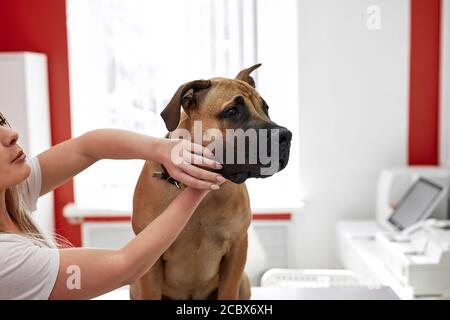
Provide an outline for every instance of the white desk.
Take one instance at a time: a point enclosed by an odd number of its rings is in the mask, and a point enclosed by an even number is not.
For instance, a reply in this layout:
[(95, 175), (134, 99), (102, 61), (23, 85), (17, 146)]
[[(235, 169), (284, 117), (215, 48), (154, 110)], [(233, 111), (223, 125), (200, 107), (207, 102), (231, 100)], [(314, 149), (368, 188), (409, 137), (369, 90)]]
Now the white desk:
[(378, 257), (377, 247), (375, 241), (375, 235), (379, 230), (374, 220), (355, 220), (353, 221), (342, 221), (337, 224), (337, 238), (339, 259), (343, 267), (354, 272), (359, 276), (361, 281), (369, 286), (375, 287), (380, 286), (388, 286), (402, 299), (414, 299), (413, 291), (411, 287), (405, 287), (387, 270), (382, 262)]
[[(380, 257), (381, 255), (375, 241), (375, 233), (381, 230), (377, 226), (374, 220), (351, 220), (347, 221), (342, 221), (337, 224), (337, 238), (339, 259), (343, 267), (356, 273), (364, 284), (372, 287), (381, 286), (385, 286), (390, 287), (402, 300), (415, 299), (413, 288), (402, 284), (384, 265)], [(436, 296), (434, 297), (428, 297), (425, 299), (448, 299), (448, 296)]]
[(391, 289), (387, 287), (372, 289), (360, 287), (336, 288), (291, 288), (269, 287), (254, 287), (252, 290), (252, 295), (251, 300), (397, 300), (399, 299), (395, 293)]

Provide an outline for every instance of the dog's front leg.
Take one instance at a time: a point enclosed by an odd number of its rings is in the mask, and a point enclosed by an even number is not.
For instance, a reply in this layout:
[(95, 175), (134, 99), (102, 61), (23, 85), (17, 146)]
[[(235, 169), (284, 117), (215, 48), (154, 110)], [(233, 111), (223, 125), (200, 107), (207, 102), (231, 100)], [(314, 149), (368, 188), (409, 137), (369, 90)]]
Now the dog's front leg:
[(140, 300), (162, 300), (163, 280), (163, 263), (161, 258), (139, 279), (140, 295)]
[(238, 240), (233, 245), (222, 261), (220, 268), (219, 280), (218, 297), (219, 300), (237, 300), (239, 297), (239, 290), (242, 276), (244, 271), (246, 260), (248, 243), (247, 236), (247, 232), (244, 232)]

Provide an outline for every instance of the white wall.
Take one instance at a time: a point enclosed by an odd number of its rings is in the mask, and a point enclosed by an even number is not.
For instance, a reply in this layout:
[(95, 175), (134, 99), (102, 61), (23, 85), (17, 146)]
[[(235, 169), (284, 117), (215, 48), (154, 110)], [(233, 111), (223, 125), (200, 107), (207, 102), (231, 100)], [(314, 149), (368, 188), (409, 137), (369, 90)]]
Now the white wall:
[[(299, 0), (299, 42), (300, 168), (300, 181), (307, 206), (296, 219), (296, 266), (304, 268), (320, 268), (339, 267), (336, 257), (335, 238), (335, 224), (339, 219), (354, 218), (373, 218), (376, 179), (380, 169), (385, 166), (406, 164), (407, 154), (407, 126), (409, 47), (409, 0), (403, 0), (319, 0)], [(366, 25), (367, 15), (366, 10), (370, 5), (378, 5), (381, 10), (381, 30), (369, 30)]]

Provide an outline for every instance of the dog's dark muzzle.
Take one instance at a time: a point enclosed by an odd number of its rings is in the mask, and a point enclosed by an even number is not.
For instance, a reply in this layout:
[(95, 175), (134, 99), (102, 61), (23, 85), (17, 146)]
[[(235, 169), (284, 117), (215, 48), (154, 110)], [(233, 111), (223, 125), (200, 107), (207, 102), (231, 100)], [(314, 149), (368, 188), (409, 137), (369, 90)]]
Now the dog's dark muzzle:
[(227, 179), (235, 183), (242, 183), (249, 178), (266, 178), (284, 169), (288, 163), (289, 157), (292, 134), (287, 128), (279, 126), (273, 123), (269, 123), (262, 126), (237, 130), (233, 136), (227, 136), (224, 144), (223, 163), (223, 168), (219, 172)]
[(292, 134), (289, 130), (281, 126), (278, 134), (279, 136), (279, 151), (280, 155), (279, 162), (279, 171), (283, 170), (286, 166), (288, 162), (289, 158), (292, 135)]

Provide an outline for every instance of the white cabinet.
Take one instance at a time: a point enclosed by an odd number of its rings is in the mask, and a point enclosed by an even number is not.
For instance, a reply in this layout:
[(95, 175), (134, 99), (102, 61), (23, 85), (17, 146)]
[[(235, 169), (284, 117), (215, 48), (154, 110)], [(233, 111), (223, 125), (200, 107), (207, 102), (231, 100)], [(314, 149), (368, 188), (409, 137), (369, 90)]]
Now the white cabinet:
[[(0, 53), (0, 110), (7, 118), (14, 129), (18, 131), (20, 136), (19, 143), (24, 149), (28, 157), (34, 156), (51, 146), (49, 104), (47, 66), (47, 59), (44, 54), (25, 52), (10, 52), (8, 53)], [(33, 215), (36, 221), (41, 228), (46, 231), (53, 232), (54, 228), (53, 192), (45, 196), (40, 198), (37, 206), (37, 210)]]

